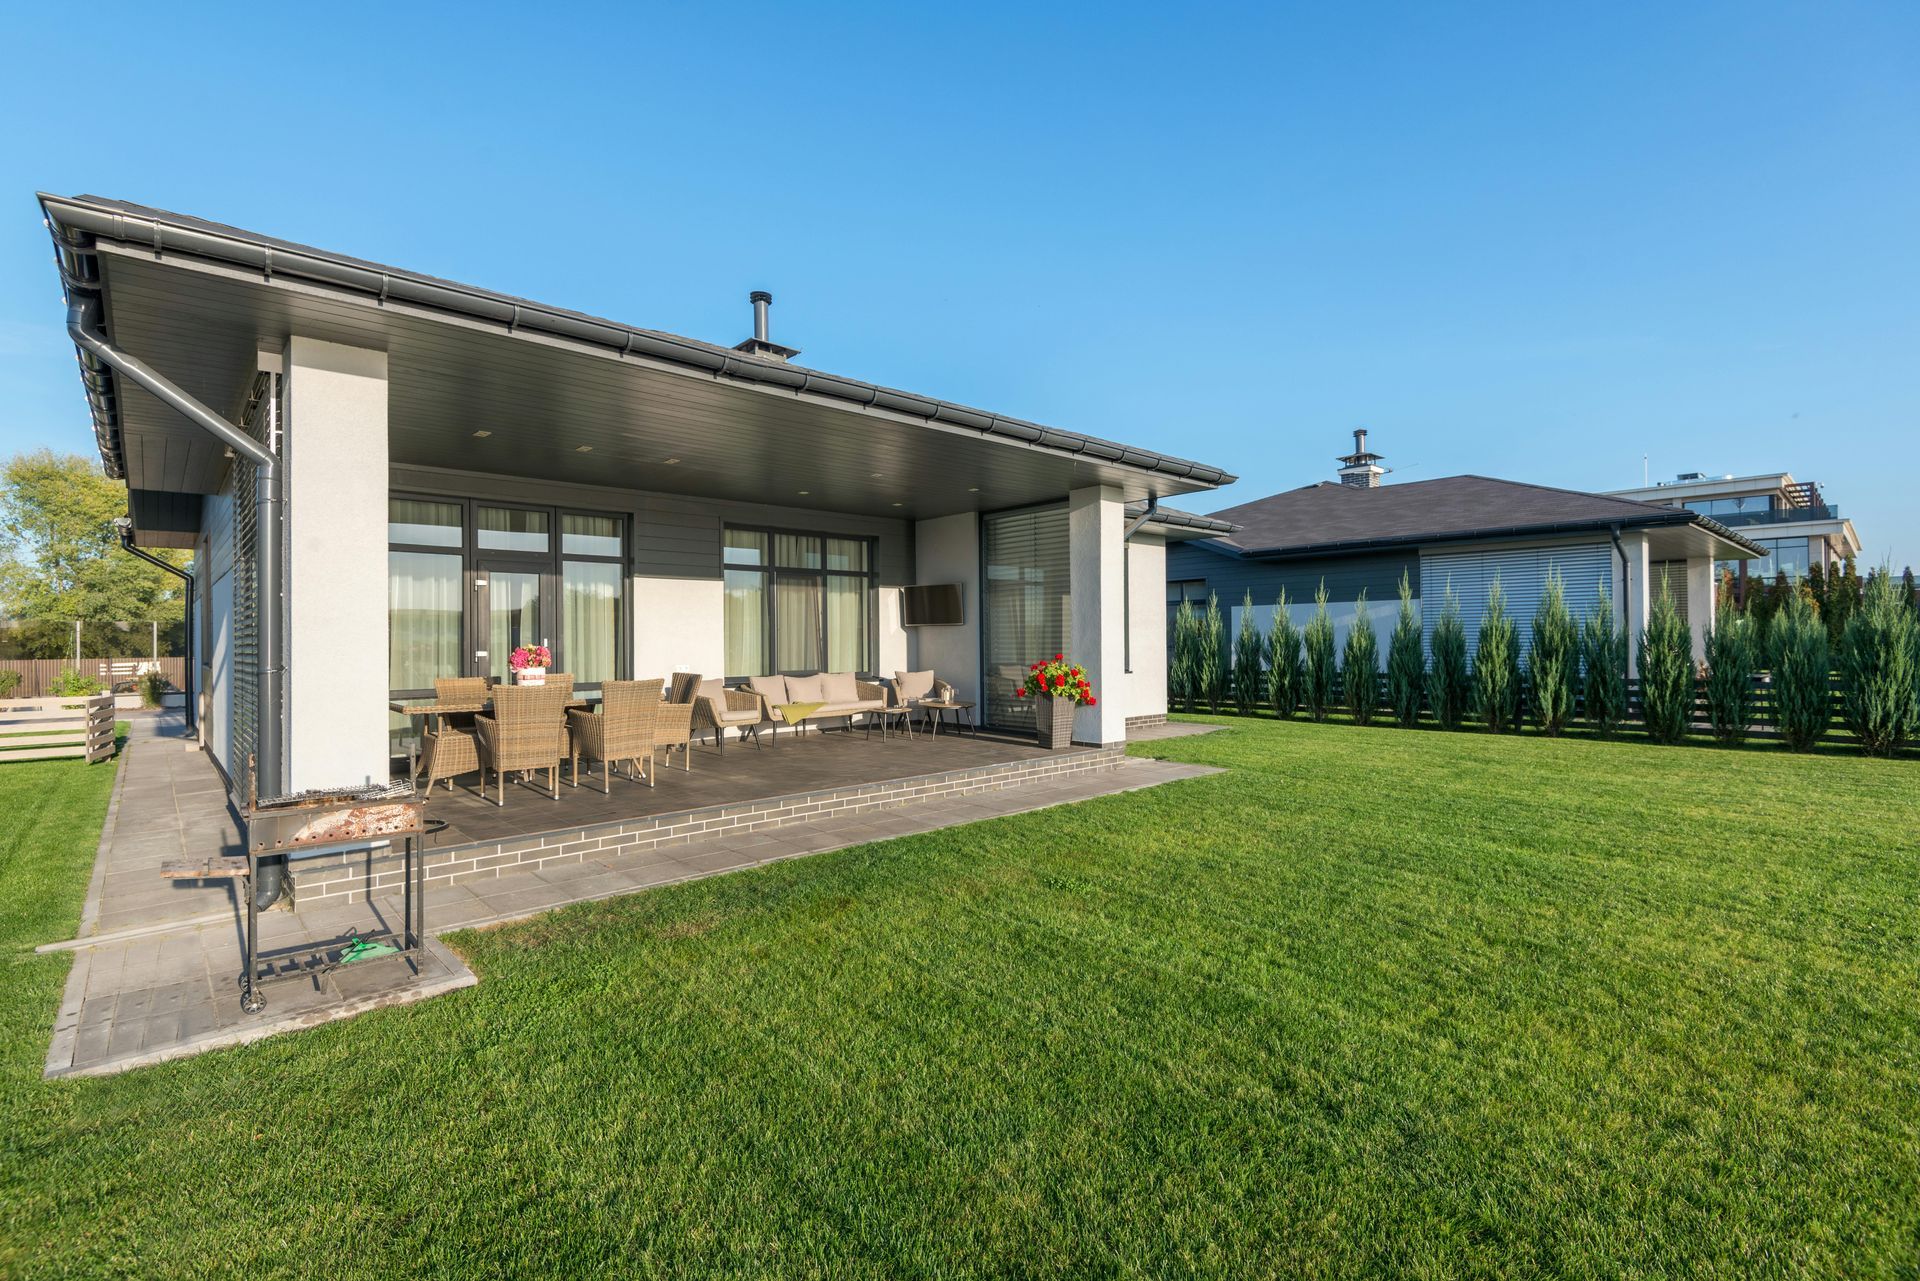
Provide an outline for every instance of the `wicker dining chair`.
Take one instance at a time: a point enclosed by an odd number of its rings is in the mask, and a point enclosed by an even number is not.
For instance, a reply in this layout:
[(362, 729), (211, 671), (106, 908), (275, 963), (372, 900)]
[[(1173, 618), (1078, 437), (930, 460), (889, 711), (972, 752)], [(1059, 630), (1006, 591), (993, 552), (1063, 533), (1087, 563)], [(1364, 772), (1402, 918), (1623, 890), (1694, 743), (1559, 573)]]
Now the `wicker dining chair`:
[(580, 758), (602, 763), (603, 794), (610, 794), (610, 782), (615, 764), (625, 761), (637, 766), (648, 784), (652, 786), (654, 767), (655, 727), (664, 681), (655, 679), (643, 681), (610, 680), (603, 683), (601, 706), (598, 714), (586, 709), (569, 709), (567, 717), (571, 734), (572, 786), (579, 787)]
[(444, 706), (468, 705), (472, 710), (440, 712), (432, 718), (436, 724), (421, 735), (420, 771), (425, 777), (424, 790), (430, 791), (435, 782), (444, 781), (451, 792), (454, 777), (479, 770), (479, 761), (474, 734), (474, 715), (488, 698), (488, 680), (483, 677), (441, 677), (434, 680), (436, 702)]
[(476, 736), (481, 767), (481, 798), (485, 798), (487, 772), (493, 772), (498, 790), (497, 805), (504, 806), (505, 776), (512, 771), (547, 771), (552, 798), (557, 802), (560, 765), (567, 753), (566, 691), (551, 687), (497, 686), (492, 692), (494, 714), (476, 716)]
[[(654, 742), (658, 764), (663, 767), (670, 765), (672, 751), (680, 750), (684, 770), (691, 772), (692, 707), (691, 703), (677, 703), (663, 702), (657, 706), (654, 734)], [(654, 782), (654, 771), (648, 773), (649, 785)]]

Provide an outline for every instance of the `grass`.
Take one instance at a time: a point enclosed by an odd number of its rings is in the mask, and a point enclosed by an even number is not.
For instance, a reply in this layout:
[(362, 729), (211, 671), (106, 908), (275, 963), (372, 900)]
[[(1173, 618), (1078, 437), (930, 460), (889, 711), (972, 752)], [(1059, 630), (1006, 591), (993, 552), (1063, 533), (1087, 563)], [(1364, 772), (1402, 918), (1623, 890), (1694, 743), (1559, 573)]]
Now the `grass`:
[(1235, 721), (1218, 734), (1153, 744), (1153, 754), (1231, 767), (1202, 780), (784, 864), (457, 937), (484, 983), (431, 1002), (103, 1081), (38, 1080), (63, 962), (23, 950), (73, 925), (99, 796), (71, 783), (74, 814), (0, 850), (7, 993), (0, 1003), (0, 1275), (741, 1276), (1913, 1275), (1920, 1262), (1920, 1040), (1913, 1009), (1920, 945), (1914, 761)]

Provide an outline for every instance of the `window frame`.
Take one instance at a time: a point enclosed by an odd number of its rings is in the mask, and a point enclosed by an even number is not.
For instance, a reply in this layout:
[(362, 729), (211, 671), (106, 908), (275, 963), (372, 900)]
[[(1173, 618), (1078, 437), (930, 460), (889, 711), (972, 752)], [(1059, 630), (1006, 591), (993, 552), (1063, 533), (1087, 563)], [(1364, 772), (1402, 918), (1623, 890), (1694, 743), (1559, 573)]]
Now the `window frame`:
[[(768, 665), (777, 665), (779, 650), (779, 630), (775, 588), (781, 576), (817, 579), (820, 596), (817, 654), (825, 661), (831, 654), (828, 613), (828, 580), (832, 578), (865, 580), (866, 650), (855, 676), (872, 679), (878, 662), (879, 539), (877, 535), (731, 521), (722, 521), (720, 549), (722, 583), (729, 572), (752, 573), (762, 576), (763, 638)], [(765, 563), (758, 565), (738, 565), (726, 563), (727, 535), (734, 532), (759, 535), (766, 539)], [(776, 552), (781, 536), (818, 541), (820, 565), (813, 567), (778, 564)], [(830, 540), (862, 543), (866, 549), (866, 570), (829, 569), (826, 544)], [(725, 673), (724, 680), (729, 685), (740, 685), (756, 674)], [(810, 672), (783, 669), (767, 674), (808, 675), (829, 670), (829, 666), (817, 666)]]
[[(498, 498), (459, 496), (390, 488), (389, 500), (432, 502), (459, 508), (461, 535), (459, 547), (389, 541), (389, 552), (412, 552), (459, 556), (462, 565), (461, 670), (456, 675), (484, 675), (473, 659), (475, 639), (483, 634), (486, 620), (480, 616), (476, 578), (482, 561), (540, 573), (542, 598), (554, 610), (557, 661), (564, 671), (568, 642), (564, 627), (564, 572), (567, 561), (617, 565), (622, 596), (615, 614), (615, 679), (631, 678), (634, 628), (633, 555), (633, 520), (631, 512), (589, 508), (574, 504), (553, 505)], [(481, 507), (540, 512), (548, 517), (549, 545), (546, 552), (483, 549), (478, 546), (477, 516)], [(619, 555), (564, 552), (563, 520), (567, 515), (614, 519), (622, 541)], [(432, 697), (432, 688), (391, 689), (393, 699)], [(599, 689), (601, 681), (579, 683), (582, 690)]]

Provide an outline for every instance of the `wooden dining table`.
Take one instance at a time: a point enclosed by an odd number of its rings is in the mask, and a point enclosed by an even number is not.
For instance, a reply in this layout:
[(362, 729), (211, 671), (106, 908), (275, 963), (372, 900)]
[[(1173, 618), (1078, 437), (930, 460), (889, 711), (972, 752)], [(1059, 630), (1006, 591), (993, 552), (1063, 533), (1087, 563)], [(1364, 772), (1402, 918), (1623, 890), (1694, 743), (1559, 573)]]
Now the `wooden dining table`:
[[(412, 718), (414, 727), (413, 746), (408, 751), (409, 779), (417, 775), (419, 763), (419, 741), (422, 733), (430, 724), (437, 732), (441, 718), (450, 715), (476, 715), (492, 712), (493, 700), (442, 700), (435, 698), (391, 700), (389, 711)], [(600, 695), (596, 692), (576, 692), (565, 703), (567, 710), (584, 709), (597, 705)]]

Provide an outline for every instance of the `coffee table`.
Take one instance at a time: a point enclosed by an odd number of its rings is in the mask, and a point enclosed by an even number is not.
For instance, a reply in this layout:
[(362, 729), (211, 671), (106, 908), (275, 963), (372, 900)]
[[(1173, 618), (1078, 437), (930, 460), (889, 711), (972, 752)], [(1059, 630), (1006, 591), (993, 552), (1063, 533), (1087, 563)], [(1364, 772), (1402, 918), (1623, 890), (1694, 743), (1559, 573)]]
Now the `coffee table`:
[(977, 737), (977, 720), (972, 716), (976, 704), (970, 701), (948, 699), (944, 700), (919, 700), (914, 707), (933, 713), (928, 718), (933, 736), (937, 737), (946, 713), (953, 713), (953, 729), (957, 732), (963, 728), (971, 735)]

